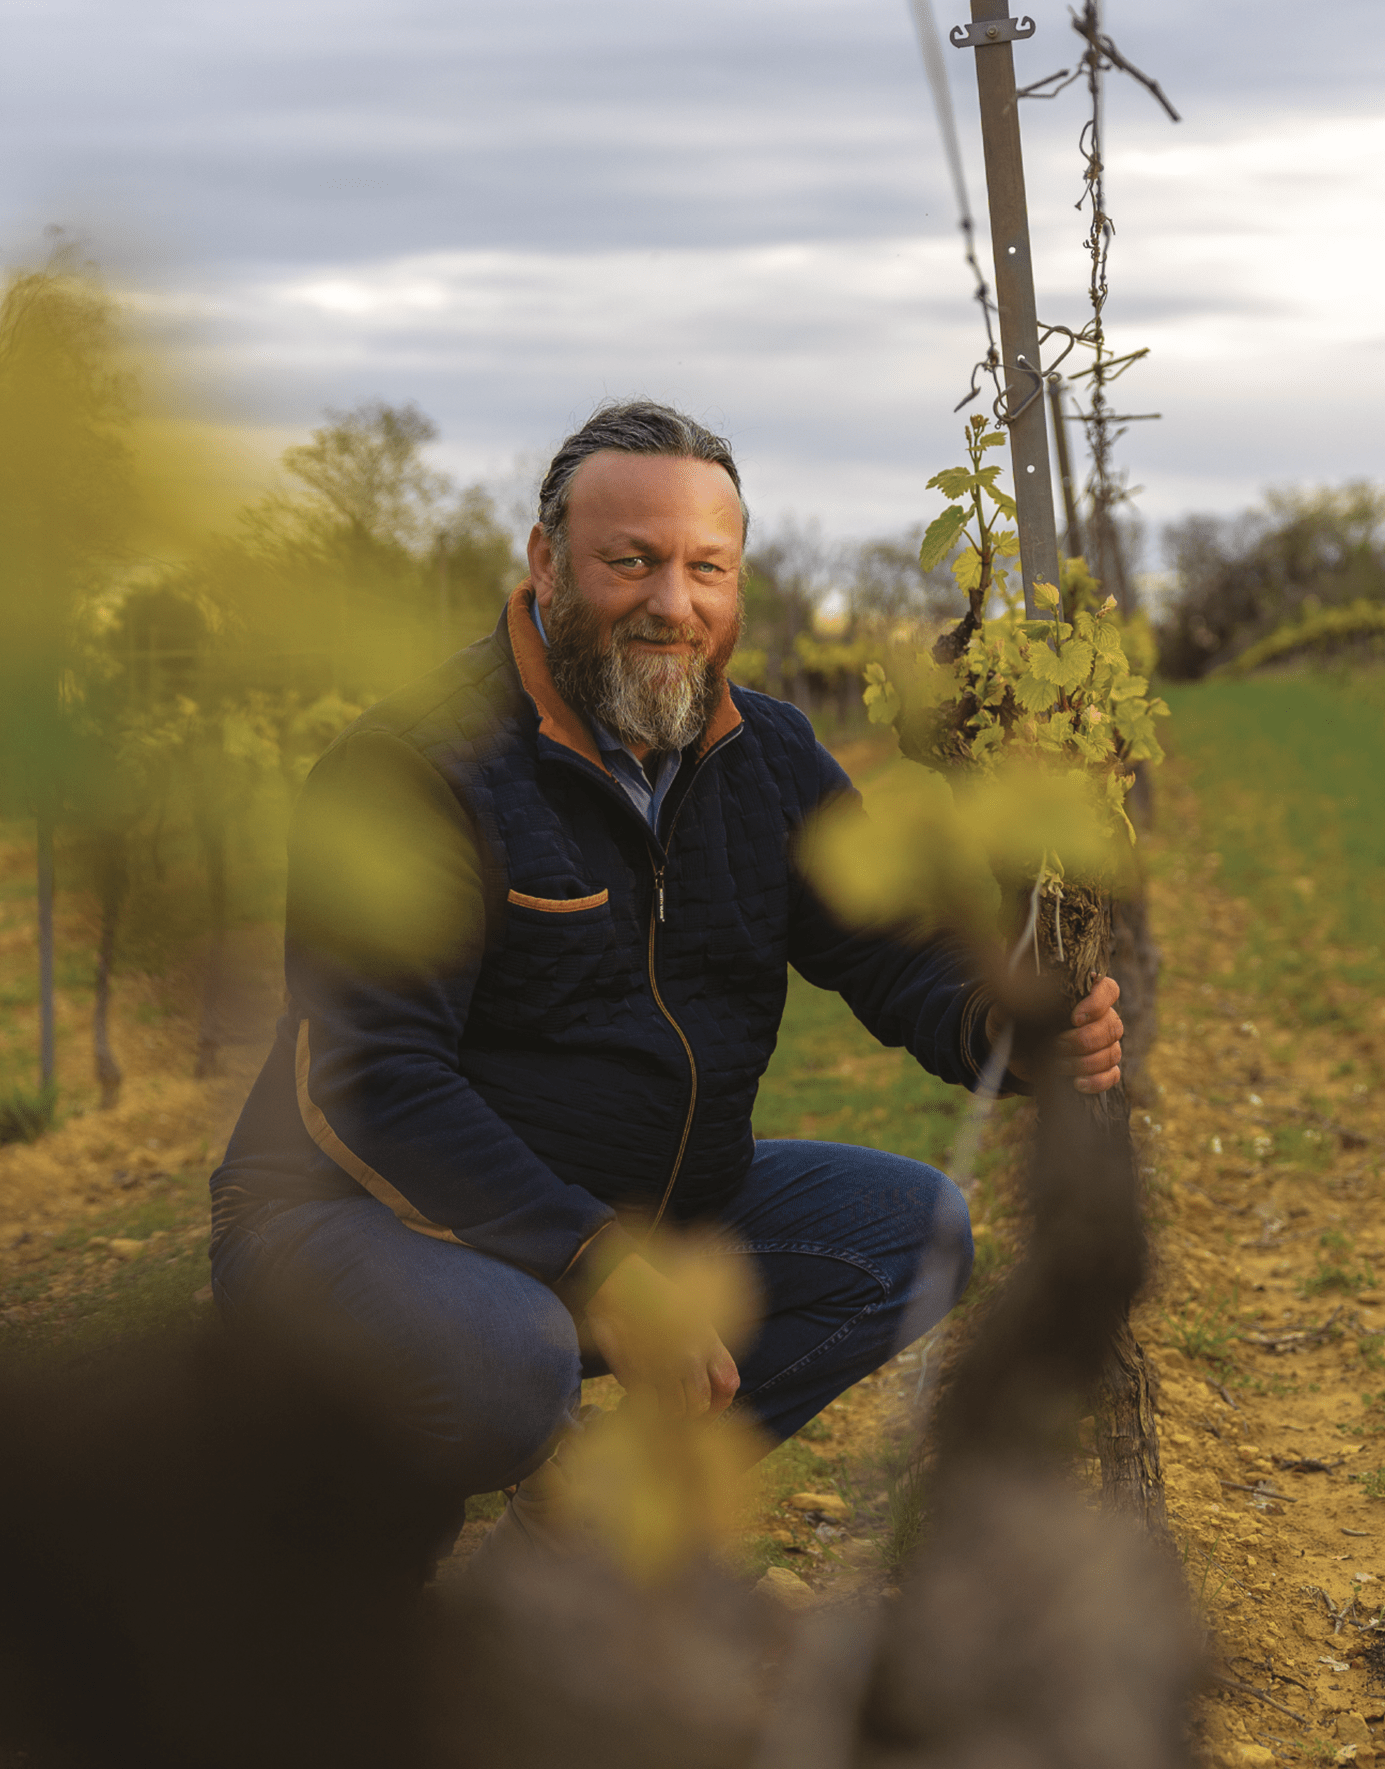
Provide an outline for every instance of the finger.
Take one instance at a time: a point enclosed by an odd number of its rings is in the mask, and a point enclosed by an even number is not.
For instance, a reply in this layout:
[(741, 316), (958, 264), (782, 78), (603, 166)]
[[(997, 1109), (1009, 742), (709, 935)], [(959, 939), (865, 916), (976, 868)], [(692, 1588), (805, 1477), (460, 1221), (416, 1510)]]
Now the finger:
[(1058, 1064), (1060, 1074), (1072, 1077), (1089, 1077), (1103, 1073), (1119, 1065), (1122, 1054), (1121, 1044), (1117, 1042), (1098, 1051), (1080, 1058), (1071, 1058)]
[(1121, 1079), (1120, 1067), (1113, 1067), (1100, 1074), (1076, 1078), (1073, 1084), (1076, 1091), (1082, 1094), (1096, 1094), (1104, 1092), (1115, 1086)]
[(718, 1347), (719, 1354), (709, 1362), (710, 1396), (709, 1413), (715, 1417), (728, 1407), (739, 1389), (740, 1377), (734, 1361), (724, 1347)]
[(1119, 1016), (1112, 1010), (1099, 1019), (1084, 1026), (1061, 1034), (1056, 1042), (1062, 1055), (1087, 1054), (1118, 1042), (1123, 1035), (1125, 1028)]
[(1119, 998), (1120, 989), (1114, 978), (1106, 977), (1098, 982), (1087, 996), (1075, 1006), (1072, 1016), (1073, 1024), (1079, 1026), (1100, 1018), (1106, 1012), (1114, 1007)]

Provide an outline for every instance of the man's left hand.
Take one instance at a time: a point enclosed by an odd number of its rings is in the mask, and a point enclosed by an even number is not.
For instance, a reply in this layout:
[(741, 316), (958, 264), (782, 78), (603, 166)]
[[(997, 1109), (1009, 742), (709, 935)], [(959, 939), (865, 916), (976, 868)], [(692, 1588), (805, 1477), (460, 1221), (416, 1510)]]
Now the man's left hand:
[[(1121, 1044), (1124, 1028), (1116, 1009), (1120, 991), (1113, 978), (1103, 978), (1072, 1012), (1073, 1028), (1057, 1038), (1057, 1065), (1059, 1074), (1073, 1077), (1073, 1086), (1079, 1093), (1098, 1094), (1115, 1086), (1120, 1079)], [(1005, 1023), (997, 1007), (991, 1008), (985, 1028), (989, 1041), (994, 1045)], [(1037, 1079), (1030, 1065), (1017, 1058), (1009, 1064), (1010, 1072), (1027, 1082)]]

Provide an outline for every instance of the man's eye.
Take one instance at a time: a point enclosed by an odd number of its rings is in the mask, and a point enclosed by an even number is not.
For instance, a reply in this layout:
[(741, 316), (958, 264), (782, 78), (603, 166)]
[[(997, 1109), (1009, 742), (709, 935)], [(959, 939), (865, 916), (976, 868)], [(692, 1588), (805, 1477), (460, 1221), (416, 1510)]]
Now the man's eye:
[(615, 559), (610, 563), (619, 567), (638, 567), (645, 566), (650, 562), (646, 556), (635, 555)]

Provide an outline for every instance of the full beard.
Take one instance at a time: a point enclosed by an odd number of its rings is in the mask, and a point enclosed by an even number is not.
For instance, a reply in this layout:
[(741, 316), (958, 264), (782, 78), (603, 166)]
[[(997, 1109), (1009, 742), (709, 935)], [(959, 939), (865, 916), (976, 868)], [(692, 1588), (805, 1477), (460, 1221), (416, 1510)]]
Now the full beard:
[[(701, 739), (722, 697), (726, 667), (740, 635), (742, 616), (739, 606), (729, 632), (709, 651), (704, 636), (690, 625), (671, 625), (640, 611), (613, 625), (608, 646), (603, 643), (601, 615), (585, 600), (565, 560), (556, 566), (554, 593), (545, 617), (550, 674), (562, 699), (586, 719), (599, 721), (627, 745), (644, 745), (656, 752), (683, 750)], [(634, 650), (635, 640), (691, 644), (691, 654), (660, 654)]]

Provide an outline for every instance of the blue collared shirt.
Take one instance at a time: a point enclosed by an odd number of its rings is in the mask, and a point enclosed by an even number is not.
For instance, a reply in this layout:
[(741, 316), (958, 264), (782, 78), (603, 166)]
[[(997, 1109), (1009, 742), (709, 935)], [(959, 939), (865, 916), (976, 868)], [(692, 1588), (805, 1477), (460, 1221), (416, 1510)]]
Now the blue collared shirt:
[[(643, 764), (623, 742), (598, 720), (591, 719), (591, 728), (599, 751), (624, 792), (649, 825), (657, 833), (659, 816), (665, 799), (681, 767), (682, 751), (673, 751), (661, 753), (655, 779), (652, 785)], [(548, 640), (536, 600), (531, 606), (535, 626), (546, 647)]]

